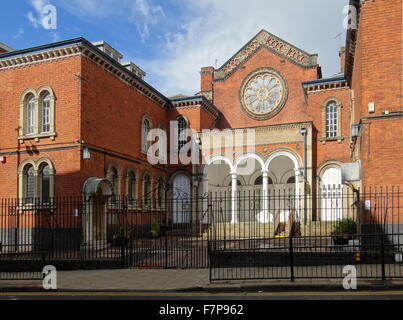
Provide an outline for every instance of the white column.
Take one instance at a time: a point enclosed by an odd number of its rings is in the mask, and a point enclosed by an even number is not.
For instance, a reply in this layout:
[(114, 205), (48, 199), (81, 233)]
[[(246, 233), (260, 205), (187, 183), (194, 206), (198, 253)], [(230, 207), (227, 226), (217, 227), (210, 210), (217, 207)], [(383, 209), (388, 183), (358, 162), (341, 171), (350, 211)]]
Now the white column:
[(239, 222), (237, 215), (237, 184), (238, 186), (237, 181), (238, 181), (236, 173), (231, 173), (232, 178), (232, 182), (231, 201), (231, 212), (232, 214), (231, 223), (234, 224)]
[(268, 213), (269, 201), (268, 197), (269, 195), (269, 171), (264, 170), (262, 171), (263, 177), (263, 209), (265, 220), (269, 221), (269, 211)]

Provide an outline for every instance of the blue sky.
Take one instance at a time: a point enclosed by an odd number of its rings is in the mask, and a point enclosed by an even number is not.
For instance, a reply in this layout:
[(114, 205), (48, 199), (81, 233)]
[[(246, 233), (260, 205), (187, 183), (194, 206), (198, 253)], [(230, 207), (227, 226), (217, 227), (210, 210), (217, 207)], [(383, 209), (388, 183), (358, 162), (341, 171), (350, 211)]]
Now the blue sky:
[[(82, 36), (91, 41), (105, 40), (125, 55), (124, 60), (132, 60), (147, 72), (146, 80), (167, 96), (179, 93), (194, 94), (199, 90), (199, 71), (202, 66), (220, 66), (256, 34), (263, 28), (310, 53), (318, 53), (324, 76), (332, 75), (339, 71), (338, 47), (345, 43), (345, 31), (343, 27), (343, 8), (349, 0), (180, 0), (2, 0), (0, 41), (16, 49), (20, 49), (61, 40)], [(40, 23), (42, 18), (41, 9), (49, 3), (57, 8), (57, 30), (45, 30)], [(336, 38), (339, 33), (342, 37)]]

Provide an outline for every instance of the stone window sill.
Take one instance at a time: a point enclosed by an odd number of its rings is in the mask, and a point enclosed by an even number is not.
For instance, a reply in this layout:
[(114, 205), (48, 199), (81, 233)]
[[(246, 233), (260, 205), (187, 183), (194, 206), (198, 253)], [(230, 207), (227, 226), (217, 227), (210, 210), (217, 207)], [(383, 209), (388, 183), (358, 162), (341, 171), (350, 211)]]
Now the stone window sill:
[(49, 132), (51, 133), (46, 133), (27, 135), (19, 136), (18, 139), (22, 142), (24, 142), (26, 140), (35, 140), (37, 143), (41, 139), (49, 138), (54, 141), (57, 135), (55, 132)]
[(340, 143), (344, 141), (346, 139), (343, 137), (333, 137), (331, 138), (322, 138), (318, 140), (321, 142), (323, 143), (321, 144), (325, 144), (329, 142), (336, 142)]

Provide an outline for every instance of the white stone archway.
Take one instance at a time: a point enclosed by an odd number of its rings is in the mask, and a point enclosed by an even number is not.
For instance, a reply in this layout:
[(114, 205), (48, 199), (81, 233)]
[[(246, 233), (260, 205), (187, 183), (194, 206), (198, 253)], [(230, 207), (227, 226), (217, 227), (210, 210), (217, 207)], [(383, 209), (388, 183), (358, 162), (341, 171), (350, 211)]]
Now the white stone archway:
[[(235, 195), (240, 199), (234, 199), (238, 202), (237, 209), (240, 211), (237, 213), (238, 220), (235, 222), (253, 222), (258, 221), (260, 222), (265, 210), (265, 189), (268, 189), (268, 177), (264, 169), (265, 164), (263, 159), (258, 154), (252, 153), (241, 155), (235, 162), (235, 167), (236, 180), (233, 179), (233, 187), (237, 188)], [(238, 186), (234, 184), (240, 177), (245, 177), (247, 184), (238, 190)], [(261, 186), (255, 186), (255, 179), (261, 176), (264, 178)]]
[(99, 249), (104, 248), (107, 244), (107, 209), (106, 207), (109, 199), (113, 194), (113, 187), (110, 181), (106, 179), (92, 177), (86, 180), (83, 186), (83, 195), (86, 206), (85, 212), (83, 215), (83, 230), (84, 246), (95, 246)]
[(172, 208), (172, 220), (174, 224), (182, 224), (191, 222), (191, 193), (191, 179), (187, 173), (183, 172), (178, 172), (171, 178), (172, 194), (172, 201), (173, 199)]
[[(237, 181), (234, 166), (231, 160), (223, 156), (214, 156), (206, 160), (206, 165), (204, 168), (204, 175), (203, 188), (205, 192), (210, 193), (215, 196), (223, 197), (224, 201), (230, 203), (225, 203), (225, 208), (230, 208), (230, 210), (225, 210), (230, 212), (230, 217), (231, 223), (237, 223), (236, 208), (236, 199)], [(226, 178), (231, 175), (231, 191), (227, 195), (227, 187), (225, 184)], [(213, 177), (209, 175), (212, 173), (209, 171), (215, 171)], [(210, 185), (215, 184), (215, 186), (210, 189)], [(224, 167), (218, 166), (216, 164), (220, 165), (224, 164)], [(204, 210), (208, 210), (205, 207)], [(227, 215), (227, 212), (223, 214)], [(214, 182), (210, 180), (215, 180)]]
[[(280, 150), (272, 153), (268, 158), (265, 164), (264, 170), (268, 174), (270, 171), (271, 164), (275, 162), (279, 158), (283, 157), (289, 160), (292, 164), (295, 175), (295, 189), (292, 195), (294, 199), (292, 208), (295, 210), (295, 217), (298, 222), (300, 219), (300, 200), (299, 202), (300, 194), (300, 189), (301, 163), (296, 155), (290, 151), (286, 150)], [(287, 212), (286, 208), (282, 208), (280, 214), (281, 222), (287, 222), (290, 212)], [(269, 215), (268, 220), (272, 219), (271, 214), (267, 212), (269, 211), (268, 208), (273, 206), (269, 203), (270, 199), (268, 195), (265, 206), (266, 211)], [(290, 177), (290, 173), (286, 172), (283, 177), (277, 177), (279, 180), (279, 182), (283, 182), (283, 185), (279, 188), (286, 186), (286, 181), (284, 184), (284, 177)], [(288, 195), (290, 195), (290, 191), (288, 191)]]

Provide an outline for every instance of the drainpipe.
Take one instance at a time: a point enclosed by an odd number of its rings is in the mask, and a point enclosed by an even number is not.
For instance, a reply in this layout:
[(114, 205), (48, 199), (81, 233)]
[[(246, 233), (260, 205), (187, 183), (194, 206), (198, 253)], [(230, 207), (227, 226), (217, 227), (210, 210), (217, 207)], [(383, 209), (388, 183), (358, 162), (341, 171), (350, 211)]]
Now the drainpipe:
[(307, 174), (307, 147), (308, 129), (306, 128), (302, 128), (300, 131), (301, 135), (303, 135), (304, 139), (304, 166), (303, 179), (304, 187), (303, 185), (304, 195), (304, 224), (306, 227), (307, 223), (307, 197), (306, 193), (307, 189), (307, 181), (308, 183)]

